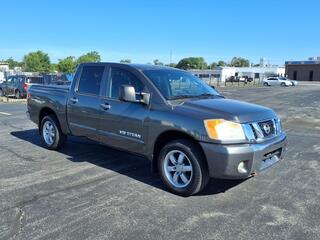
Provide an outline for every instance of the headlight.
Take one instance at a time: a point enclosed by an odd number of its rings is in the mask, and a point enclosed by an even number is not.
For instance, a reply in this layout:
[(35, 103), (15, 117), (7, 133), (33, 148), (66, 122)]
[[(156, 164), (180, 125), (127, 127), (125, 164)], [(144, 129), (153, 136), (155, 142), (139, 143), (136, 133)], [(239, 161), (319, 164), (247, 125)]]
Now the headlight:
[(233, 141), (237, 140), (239, 141), (246, 140), (245, 134), (241, 124), (229, 121), (222, 119), (210, 119), (208, 120), (204, 120), (204, 124), (208, 135), (211, 139), (215, 140), (226, 141)]
[(276, 129), (276, 133), (279, 134), (282, 132), (282, 124), (280, 118), (276, 118), (275, 121)]

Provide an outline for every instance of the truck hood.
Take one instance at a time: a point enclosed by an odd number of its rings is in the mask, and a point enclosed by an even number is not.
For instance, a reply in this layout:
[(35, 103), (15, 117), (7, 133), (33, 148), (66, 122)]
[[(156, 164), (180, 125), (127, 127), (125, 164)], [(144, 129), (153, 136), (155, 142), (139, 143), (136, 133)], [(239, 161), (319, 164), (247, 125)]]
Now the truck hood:
[(258, 121), (274, 118), (276, 117), (276, 114), (269, 108), (254, 104), (229, 99), (221, 98), (216, 99), (194, 99), (184, 102), (177, 107), (191, 112), (190, 116), (191, 115), (196, 115), (205, 118), (221, 118), (242, 123)]

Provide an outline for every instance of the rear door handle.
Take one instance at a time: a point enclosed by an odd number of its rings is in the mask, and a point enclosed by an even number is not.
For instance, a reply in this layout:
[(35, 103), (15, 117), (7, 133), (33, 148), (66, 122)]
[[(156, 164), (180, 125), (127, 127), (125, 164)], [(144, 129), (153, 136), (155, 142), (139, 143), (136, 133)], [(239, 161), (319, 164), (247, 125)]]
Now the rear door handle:
[(75, 97), (73, 97), (69, 100), (74, 104), (76, 104), (78, 101), (79, 100)]
[(101, 106), (100, 107), (104, 110), (109, 110), (111, 107), (111, 105), (107, 103), (103, 103), (99, 105)]

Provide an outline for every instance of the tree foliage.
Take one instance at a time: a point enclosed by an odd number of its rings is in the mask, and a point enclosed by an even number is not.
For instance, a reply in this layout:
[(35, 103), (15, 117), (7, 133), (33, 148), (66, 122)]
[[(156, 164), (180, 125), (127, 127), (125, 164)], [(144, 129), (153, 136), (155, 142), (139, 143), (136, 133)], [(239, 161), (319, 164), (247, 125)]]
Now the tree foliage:
[(207, 66), (211, 69), (213, 69), (219, 65), (215, 62), (213, 62), (209, 65)]
[(23, 63), (21, 62), (19, 62), (15, 60), (11, 57), (6, 60), (3, 61), (9, 64), (9, 69), (14, 69), (16, 67), (22, 67)]
[(59, 61), (57, 65), (57, 68), (58, 72), (70, 74), (70, 73), (74, 73), (76, 68), (76, 64), (75, 59), (73, 56), (69, 56), (63, 59), (59, 59)]
[(95, 51), (90, 51), (92, 52), (89, 52), (85, 54), (80, 56), (76, 61), (76, 63), (77, 65), (81, 63), (90, 62), (99, 62), (101, 61), (101, 57), (99, 53)]
[(165, 66), (174, 68), (178, 65), (175, 63), (169, 63), (171, 64), (166, 64)]
[(41, 51), (37, 51), (35, 52), (30, 52), (29, 54), (25, 55), (23, 59), (24, 69), (25, 71), (34, 72), (38, 72), (42, 73), (46, 72), (50, 72), (52, 68), (51, 67), (51, 63), (48, 54)]
[(217, 64), (217, 66), (222, 67), (229, 65), (224, 61), (222, 60), (219, 60)]
[(230, 65), (233, 67), (249, 67), (250, 65), (249, 59), (248, 61), (247, 59), (240, 57), (234, 57), (231, 61)]
[[(76, 59), (75, 57), (71, 56), (64, 58), (59, 60), (57, 64), (51, 64), (48, 54), (41, 51), (34, 51), (36, 52), (31, 52), (24, 56), (23, 61), (19, 62), (12, 58), (12, 57), (4, 61), (9, 64), (9, 68), (12, 69), (16, 67), (22, 67), (24, 71), (37, 72), (42, 73), (46, 72), (50, 72), (54, 70), (64, 73), (74, 73), (78, 64), (86, 62), (100, 62), (101, 58), (100, 54), (96, 51), (92, 51), (82, 55)], [(227, 66), (238, 67), (250, 67), (250, 63), (249, 60), (241, 57), (234, 57), (229, 64), (221, 59), (217, 62), (212, 62), (211, 64), (207, 64), (203, 57), (189, 57), (181, 59), (177, 64), (174, 63), (166, 64), (162, 62), (158, 59), (153, 60), (152, 64), (157, 65), (174, 67), (182, 69), (213, 69), (218, 66), (221, 67)], [(131, 59), (122, 59), (119, 63), (131, 63)], [(257, 66), (260, 64), (256, 64), (252, 66)]]
[(156, 59), (153, 61), (154, 66), (155, 65), (163, 66), (164, 65), (160, 60)]
[(123, 59), (119, 61), (121, 62), (119, 63), (128, 64), (132, 63), (131, 59)]
[(187, 57), (189, 58), (184, 58), (179, 61), (176, 67), (178, 68), (187, 70), (188, 69), (205, 69), (207, 68), (207, 64), (204, 59), (205, 58), (199, 57)]

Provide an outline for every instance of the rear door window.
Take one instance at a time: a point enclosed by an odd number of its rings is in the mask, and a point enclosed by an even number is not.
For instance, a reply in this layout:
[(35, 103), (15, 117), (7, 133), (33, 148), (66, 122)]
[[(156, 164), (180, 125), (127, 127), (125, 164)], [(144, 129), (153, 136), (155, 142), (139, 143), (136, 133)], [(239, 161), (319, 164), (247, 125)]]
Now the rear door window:
[(79, 82), (78, 88), (78, 92), (86, 94), (97, 95), (99, 95), (102, 79), (105, 67), (103, 66), (84, 66), (82, 69), (81, 76)]

